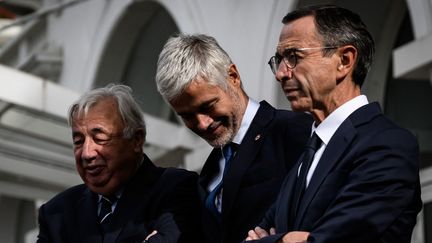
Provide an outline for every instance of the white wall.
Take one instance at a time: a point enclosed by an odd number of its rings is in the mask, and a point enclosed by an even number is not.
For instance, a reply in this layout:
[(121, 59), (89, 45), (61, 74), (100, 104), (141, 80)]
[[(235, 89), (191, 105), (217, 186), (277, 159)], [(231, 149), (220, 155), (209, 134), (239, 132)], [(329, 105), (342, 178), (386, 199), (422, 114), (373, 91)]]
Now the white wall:
[[(246, 90), (250, 96), (258, 100), (265, 99), (276, 105), (275, 93), (280, 91), (267, 65), (268, 58), (273, 55), (281, 25), (280, 21), (282, 17), (295, 1), (271, 0), (240, 0), (236, 1), (228, 0), (187, 0), (183, 1), (173, 0), (160, 0), (159, 2), (170, 12), (182, 32), (191, 33), (204, 33), (215, 37), (231, 56), (238, 67)], [(120, 1), (88, 1), (73, 6), (58, 14), (51, 15), (48, 29), (49, 41), (64, 48), (64, 62), (60, 83), (77, 91), (83, 91), (91, 88), (101, 53), (114, 24), (128, 5), (133, 2), (129, 0)]]

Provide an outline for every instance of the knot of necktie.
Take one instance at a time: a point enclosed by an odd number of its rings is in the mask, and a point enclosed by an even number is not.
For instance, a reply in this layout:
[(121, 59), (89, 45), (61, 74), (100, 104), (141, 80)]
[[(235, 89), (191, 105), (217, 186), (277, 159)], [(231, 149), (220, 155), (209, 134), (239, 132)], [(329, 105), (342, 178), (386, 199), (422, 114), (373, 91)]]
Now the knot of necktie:
[(306, 177), (313, 160), (315, 153), (318, 149), (321, 146), (322, 142), (318, 135), (314, 132), (313, 134), (308, 141), (306, 145), (306, 148), (301, 157), (302, 161), (299, 175), (298, 180), (298, 184), (301, 190), (303, 190), (306, 185)]
[(237, 144), (236, 144), (232, 142), (227, 144), (222, 148), (222, 153), (225, 159), (225, 163), (229, 163), (233, 157), (235, 152), (237, 148)]
[(310, 139), (309, 138), (307, 145), (305, 146), (309, 149), (314, 150), (312, 151), (316, 152), (322, 143), (321, 139), (319, 137), (316, 133), (313, 133), (313, 134)]

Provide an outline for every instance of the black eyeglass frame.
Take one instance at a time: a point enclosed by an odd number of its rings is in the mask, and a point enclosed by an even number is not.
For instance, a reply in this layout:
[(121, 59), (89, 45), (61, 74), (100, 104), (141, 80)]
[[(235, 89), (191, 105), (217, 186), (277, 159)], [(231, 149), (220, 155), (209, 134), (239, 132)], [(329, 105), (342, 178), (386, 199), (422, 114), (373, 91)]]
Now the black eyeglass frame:
[(298, 61), (298, 57), (296, 53), (296, 52), (303, 51), (316, 50), (335, 49), (339, 47), (337, 46), (325, 46), (323, 47), (313, 47), (295, 48), (291, 48), (285, 49), (281, 56), (277, 53), (269, 59), (268, 63), (273, 74), (276, 75), (276, 73), (282, 61), (283, 60), (286, 66), (290, 69), (294, 69), (296, 66)]

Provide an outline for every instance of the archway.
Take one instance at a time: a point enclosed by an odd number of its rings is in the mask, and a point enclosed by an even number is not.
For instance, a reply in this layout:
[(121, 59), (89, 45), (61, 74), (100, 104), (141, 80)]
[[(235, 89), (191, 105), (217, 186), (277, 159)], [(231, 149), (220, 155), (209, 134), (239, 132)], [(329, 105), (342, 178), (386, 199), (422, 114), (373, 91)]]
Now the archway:
[(129, 5), (120, 17), (109, 38), (103, 52), (94, 83), (94, 87), (99, 87), (111, 82), (123, 83), (133, 87), (134, 94), (139, 101), (142, 108), (145, 112), (160, 118), (174, 122), (178, 122), (176, 117), (157, 91), (154, 79), (156, 70), (158, 56), (167, 39), (173, 34), (179, 32), (178, 28), (174, 20), (163, 6), (156, 2), (152, 1), (136, 1)]

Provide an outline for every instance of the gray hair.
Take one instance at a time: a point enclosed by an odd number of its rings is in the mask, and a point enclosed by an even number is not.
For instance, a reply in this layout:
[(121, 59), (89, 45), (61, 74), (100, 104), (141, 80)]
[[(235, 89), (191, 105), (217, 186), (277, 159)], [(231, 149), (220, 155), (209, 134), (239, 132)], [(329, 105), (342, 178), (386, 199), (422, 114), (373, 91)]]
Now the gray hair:
[(190, 83), (198, 78), (202, 78), (209, 83), (220, 87), (224, 90), (228, 90), (227, 80), (229, 67), (232, 63), (231, 59), (227, 53), (222, 49), (213, 37), (201, 34), (191, 35), (185, 34), (181, 34), (170, 38), (165, 45), (159, 56), (156, 78), (156, 82), (158, 90), (166, 101), (171, 101), (178, 97), (190, 84)]
[(128, 85), (108, 84), (107, 86), (91, 90), (85, 93), (76, 101), (70, 107), (68, 114), (68, 121), (70, 126), (72, 126), (75, 115), (86, 115), (91, 107), (100, 101), (107, 98), (111, 98), (115, 100), (117, 104), (120, 116), (124, 124), (123, 135), (124, 138), (132, 138), (136, 130), (142, 128), (144, 131), (144, 140), (146, 133), (146, 128), (142, 110), (132, 95), (132, 90)]

